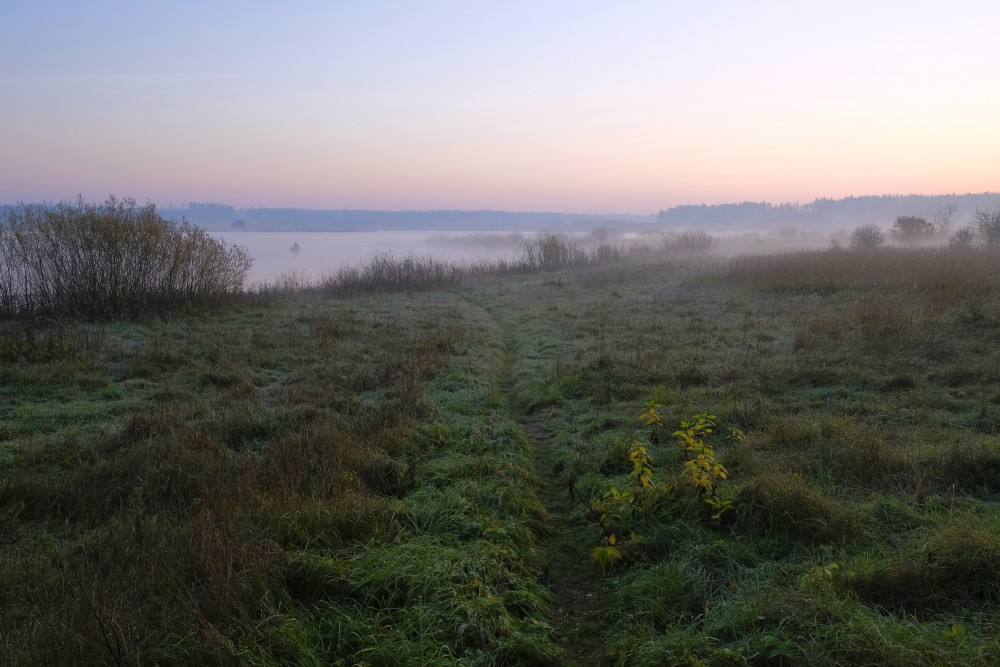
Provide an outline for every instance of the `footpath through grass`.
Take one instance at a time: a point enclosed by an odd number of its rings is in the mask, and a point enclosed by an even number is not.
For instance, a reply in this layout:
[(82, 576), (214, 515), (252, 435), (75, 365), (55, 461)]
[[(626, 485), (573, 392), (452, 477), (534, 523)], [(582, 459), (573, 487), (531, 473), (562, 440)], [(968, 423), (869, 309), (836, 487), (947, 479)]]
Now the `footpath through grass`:
[(541, 582), (552, 594), (551, 623), (553, 638), (563, 650), (562, 665), (597, 665), (603, 663), (605, 635), (604, 613), (605, 605), (605, 591), (600, 573), (581, 544), (586, 544), (592, 531), (590, 526), (575, 519), (575, 505), (578, 501), (571, 493), (557, 472), (559, 465), (551, 450), (551, 434), (542, 423), (525, 416), (520, 425), (534, 447), (540, 498), (547, 509), (548, 520), (538, 542), (542, 560)]
[(7, 326), (0, 341), (0, 514), (4, 539), (0, 551), (0, 649), (5, 664), (430, 665), (553, 664), (560, 652), (548, 629), (550, 595), (536, 580), (541, 567), (535, 540), (546, 518), (537, 496), (527, 443), (499, 391), (498, 375), (505, 360), (505, 345), (478, 308), (447, 293), (336, 301), (296, 300), (204, 318), (30, 330)]
[[(322, 299), (298, 295), (207, 316), (106, 323), (0, 327), (0, 658), (9, 665), (901, 665), (1000, 664), (1000, 281), (995, 254), (894, 250), (869, 254), (830, 251), (718, 264), (615, 265), (487, 281), (461, 289)], [(690, 485), (688, 455), (670, 434), (680, 421), (707, 411), (721, 426), (709, 439), (729, 476), (700, 491)], [(655, 436), (637, 418), (648, 400), (657, 403), (665, 425)], [(635, 443), (647, 448), (650, 486), (635, 476)], [(746, 439), (723, 439), (732, 427), (744, 431)]]
[[(995, 323), (1000, 321), (1000, 282), (985, 258), (903, 251), (864, 257), (833, 251), (724, 266), (619, 267), (508, 284), (488, 292), (488, 307), (512, 336), (514, 402), (544, 437), (550, 488), (574, 486), (583, 498), (559, 518), (580, 528), (580, 552), (588, 553), (607, 539), (590, 508), (603, 504), (611, 488), (630, 489), (629, 442), (648, 442), (659, 487), (648, 510), (631, 514), (633, 535), (615, 544), (623, 557), (598, 583), (601, 623), (593, 628), (607, 663), (628, 665), (859, 664), (915, 665), (990, 664), (1000, 660), (995, 604), (1000, 600), (1000, 487), (996, 473), (1000, 455), (996, 414), (1000, 349)], [(637, 418), (645, 400), (658, 402), (668, 427), (704, 411), (716, 415), (723, 435), (730, 426), (746, 432), (745, 442), (717, 440), (716, 452), (731, 475), (718, 483), (717, 498), (732, 503), (720, 518), (685, 486), (684, 455), (667, 430), (652, 444)], [(865, 265), (868, 279), (857, 279), (858, 261)]]
[(534, 465), (538, 496), (546, 509), (547, 520), (539, 535), (539, 549), (541, 556), (540, 581), (551, 593), (550, 623), (554, 640), (561, 648), (560, 665), (598, 665), (605, 661), (604, 589), (599, 572), (590, 559), (586, 547), (593, 528), (585, 521), (580, 521), (576, 511), (579, 499), (560, 473), (564, 465), (557, 441), (551, 429), (552, 424), (533, 415), (518, 390), (518, 378), (525, 370), (525, 361), (531, 358), (538, 342), (530, 330), (518, 327), (512, 311), (497, 308), (484, 292), (473, 292), (468, 297), (483, 306), (505, 341), (507, 361), (503, 379), (508, 408), (517, 420), (529, 443)]

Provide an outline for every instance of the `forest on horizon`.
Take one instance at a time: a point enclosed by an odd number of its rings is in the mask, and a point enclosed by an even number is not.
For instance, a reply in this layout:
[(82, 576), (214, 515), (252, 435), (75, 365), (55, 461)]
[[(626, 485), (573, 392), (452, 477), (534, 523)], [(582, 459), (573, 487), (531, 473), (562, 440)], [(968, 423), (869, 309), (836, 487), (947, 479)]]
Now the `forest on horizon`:
[[(851, 228), (861, 224), (873, 224), (888, 228), (897, 216), (918, 216), (932, 219), (940, 211), (950, 207), (953, 213), (952, 222), (961, 225), (975, 210), (1000, 204), (1000, 192), (938, 195), (887, 195), (855, 196), (838, 199), (821, 198), (805, 203), (744, 202), (720, 204), (691, 204), (677, 205), (650, 215), (472, 210), (383, 210), (280, 208), (241, 208), (219, 203), (189, 203), (183, 206), (158, 207), (159, 213), (167, 220), (184, 220), (210, 230), (283, 231), (401, 231), (405, 230), (520, 231), (586, 231), (603, 228), (626, 232), (638, 231), (700, 229), (719, 231), (750, 231), (801, 228), (823, 231)], [(51, 203), (0, 204), (0, 216), (26, 206), (47, 206)]]

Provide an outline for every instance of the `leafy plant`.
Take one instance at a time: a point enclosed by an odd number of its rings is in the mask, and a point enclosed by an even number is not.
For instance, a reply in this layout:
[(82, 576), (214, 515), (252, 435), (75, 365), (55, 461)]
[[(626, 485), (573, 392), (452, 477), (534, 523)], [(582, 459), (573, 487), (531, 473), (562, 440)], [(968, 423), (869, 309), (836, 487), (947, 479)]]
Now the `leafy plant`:
[(602, 536), (601, 545), (592, 551), (591, 556), (605, 572), (622, 560), (620, 546), (636, 538), (636, 534), (631, 527), (638, 515), (644, 513), (653, 486), (652, 479), (652, 462), (647, 453), (633, 448), (628, 455), (635, 467), (628, 477), (633, 481), (633, 487), (620, 490), (615, 486), (611, 486), (598, 500), (590, 505), (591, 512), (601, 528)]
[[(595, 501), (590, 504), (590, 511), (602, 530), (602, 544), (592, 551), (592, 557), (604, 571), (620, 563), (622, 556), (619, 547), (637, 538), (633, 525), (640, 519), (647, 524), (650, 519), (650, 509), (657, 499), (669, 494), (674, 490), (670, 483), (657, 484), (654, 478), (654, 461), (647, 445), (639, 439), (633, 441), (627, 455), (631, 468), (628, 474), (629, 487), (622, 489), (612, 486)], [(726, 511), (732, 510), (732, 501), (718, 496), (716, 492), (718, 481), (728, 479), (729, 473), (716, 457), (709, 440), (716, 428), (715, 416), (705, 413), (680, 422), (680, 428), (672, 434), (687, 456), (682, 468), (681, 475), (711, 509), (711, 519), (718, 521)], [(659, 403), (651, 400), (645, 403), (637, 418), (648, 430), (649, 444), (656, 445), (664, 425)], [(740, 441), (745, 437), (740, 429), (731, 429), (728, 439)]]
[(716, 479), (728, 479), (728, 471), (718, 462), (713, 449), (706, 441), (715, 429), (715, 415), (697, 414), (689, 421), (682, 421), (679, 429), (673, 433), (681, 446), (687, 453), (689, 457), (684, 464), (685, 478), (702, 494), (709, 496), (715, 495)]

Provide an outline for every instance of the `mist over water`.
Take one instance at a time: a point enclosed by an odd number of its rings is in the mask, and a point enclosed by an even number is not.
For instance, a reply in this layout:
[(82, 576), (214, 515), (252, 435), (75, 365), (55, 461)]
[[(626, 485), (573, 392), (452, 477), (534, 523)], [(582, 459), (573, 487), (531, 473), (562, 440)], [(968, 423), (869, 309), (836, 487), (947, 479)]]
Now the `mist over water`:
[[(365, 263), (377, 253), (387, 253), (400, 257), (412, 256), (427, 257), (459, 263), (502, 258), (514, 259), (523, 253), (525, 242), (544, 232), (433, 231), (329, 232), (209, 232), (212, 236), (247, 249), (254, 262), (247, 279), (247, 284), (272, 281), (284, 274), (294, 273), (307, 278), (318, 278), (339, 268)], [(826, 233), (789, 229), (784, 230), (705, 233), (712, 242), (698, 252), (719, 257), (728, 257), (747, 254), (763, 254), (827, 247), (833, 242), (841, 246), (849, 244), (848, 231)], [(639, 233), (594, 230), (584, 233), (559, 233), (561, 237), (577, 247), (588, 251), (601, 244), (621, 246), (642, 245), (653, 249), (670, 247), (671, 242), (689, 232), (647, 232)]]
[[(458, 262), (492, 258), (511, 257), (517, 254), (524, 239), (531, 235), (503, 233), (420, 231), (332, 232), (232, 232), (211, 232), (214, 237), (246, 248), (254, 261), (247, 283), (273, 280), (281, 275), (293, 272), (316, 278), (336, 268), (362, 263), (377, 253), (391, 253), (398, 256), (417, 255)], [(297, 244), (298, 252), (291, 250)]]

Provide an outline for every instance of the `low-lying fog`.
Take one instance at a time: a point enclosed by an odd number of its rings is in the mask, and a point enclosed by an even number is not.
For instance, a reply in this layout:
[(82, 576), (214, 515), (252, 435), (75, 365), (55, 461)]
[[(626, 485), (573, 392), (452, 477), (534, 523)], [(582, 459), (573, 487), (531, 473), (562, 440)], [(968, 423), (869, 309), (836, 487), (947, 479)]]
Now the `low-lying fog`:
[[(513, 258), (519, 254), (525, 241), (536, 233), (409, 231), (346, 232), (228, 232), (212, 232), (213, 236), (246, 248), (254, 260), (248, 282), (271, 281), (284, 274), (296, 273), (308, 278), (318, 277), (334, 269), (364, 262), (377, 253), (390, 253), (398, 256), (417, 255), (458, 262), (497, 258)], [(588, 233), (559, 234), (582, 248), (589, 249), (601, 244), (624, 245), (644, 245), (654, 248), (668, 248), (686, 233), (707, 238), (711, 242), (704, 249), (709, 255), (724, 256), (777, 252), (828, 247), (832, 244), (848, 245), (848, 232), (824, 233), (786, 229), (766, 232), (670, 232), (624, 233), (607, 230), (594, 230)]]
[(361, 263), (380, 252), (388, 252), (398, 256), (417, 255), (461, 262), (473, 260), (515, 256), (527, 236), (520, 234), (492, 234), (463, 232), (443, 233), (439, 231), (379, 231), (375, 232), (212, 232), (212, 236), (246, 248), (254, 259), (248, 282), (271, 281), (283, 274), (295, 272), (308, 277), (318, 277), (333, 269)]

